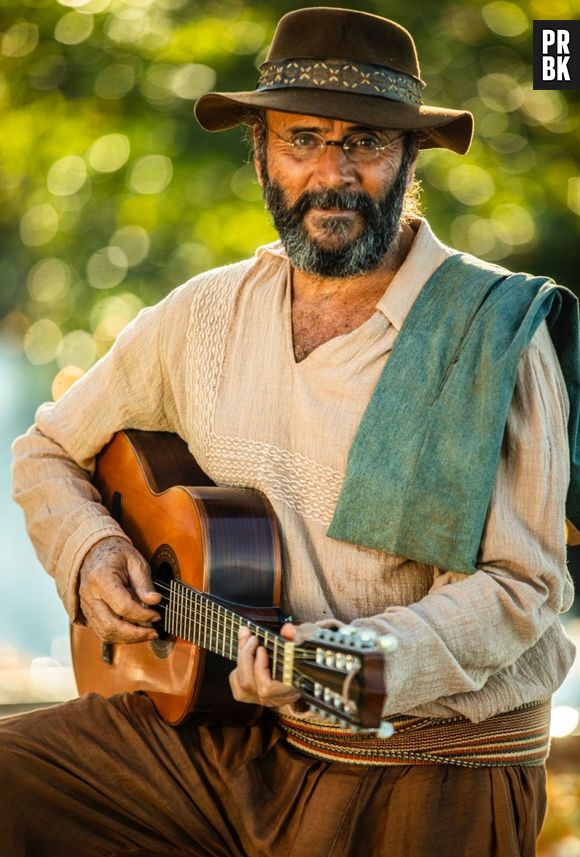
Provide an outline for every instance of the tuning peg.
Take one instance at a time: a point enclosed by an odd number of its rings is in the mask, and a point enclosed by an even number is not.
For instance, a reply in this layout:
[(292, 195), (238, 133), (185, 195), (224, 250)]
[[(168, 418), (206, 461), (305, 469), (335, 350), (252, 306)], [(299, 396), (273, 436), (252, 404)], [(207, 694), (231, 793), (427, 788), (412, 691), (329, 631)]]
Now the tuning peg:
[(379, 637), (376, 641), (376, 645), (383, 651), (386, 653), (391, 653), (397, 650), (399, 645), (397, 637), (393, 634), (389, 633)]
[(361, 662), (359, 658), (353, 655), (349, 654), (345, 656), (345, 669), (347, 673), (352, 672), (361, 668)]
[(324, 657), (324, 664), (328, 667), (333, 667), (335, 663), (335, 653), (331, 650), (326, 650)]

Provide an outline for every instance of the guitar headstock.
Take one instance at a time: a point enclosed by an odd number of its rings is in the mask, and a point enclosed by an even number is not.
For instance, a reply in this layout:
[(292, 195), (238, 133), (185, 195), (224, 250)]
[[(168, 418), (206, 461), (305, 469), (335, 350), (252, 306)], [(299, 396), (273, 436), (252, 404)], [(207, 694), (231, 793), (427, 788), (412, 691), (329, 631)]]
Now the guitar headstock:
[(383, 737), (393, 734), (389, 724), (381, 723), (381, 715), (386, 691), (384, 675), (384, 661), (386, 656), (397, 649), (397, 638), (391, 634), (380, 636), (371, 629), (347, 625), (337, 630), (319, 628), (310, 638), (296, 647), (294, 672), (300, 675), (299, 681), (295, 682), (300, 688), (303, 697), (313, 711), (326, 718), (329, 722), (348, 726), (351, 730), (364, 729), (380, 729)]

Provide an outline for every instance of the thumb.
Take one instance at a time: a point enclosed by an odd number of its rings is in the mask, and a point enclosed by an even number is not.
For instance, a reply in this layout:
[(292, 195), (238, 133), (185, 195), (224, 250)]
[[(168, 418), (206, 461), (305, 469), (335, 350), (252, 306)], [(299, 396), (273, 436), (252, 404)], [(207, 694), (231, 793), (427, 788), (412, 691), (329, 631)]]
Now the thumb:
[(130, 582), (133, 589), (138, 597), (143, 603), (152, 604), (157, 604), (161, 600), (162, 595), (154, 589), (152, 581), (151, 572), (148, 564), (140, 554), (130, 554), (127, 558), (127, 570)]

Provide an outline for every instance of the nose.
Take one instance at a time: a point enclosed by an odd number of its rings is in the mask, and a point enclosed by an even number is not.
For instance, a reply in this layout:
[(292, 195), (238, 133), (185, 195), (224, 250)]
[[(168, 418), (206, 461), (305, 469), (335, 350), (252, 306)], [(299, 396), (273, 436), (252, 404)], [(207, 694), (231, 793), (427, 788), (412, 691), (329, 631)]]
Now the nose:
[(323, 187), (341, 188), (350, 187), (358, 182), (356, 167), (347, 157), (345, 152), (340, 145), (327, 145), (322, 153), (313, 164), (313, 178)]

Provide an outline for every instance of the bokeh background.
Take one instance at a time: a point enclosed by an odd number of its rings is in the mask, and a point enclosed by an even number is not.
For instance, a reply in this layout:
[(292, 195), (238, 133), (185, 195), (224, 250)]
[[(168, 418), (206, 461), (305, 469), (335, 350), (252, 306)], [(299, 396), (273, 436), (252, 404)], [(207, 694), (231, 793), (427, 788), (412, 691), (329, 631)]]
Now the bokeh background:
[[(48, 576), (43, 575), (25, 534), (21, 514), (9, 498), (9, 442), (31, 423), (36, 405), (61, 394), (104, 353), (136, 313), (197, 272), (251, 255), (257, 245), (275, 239), (239, 129), (214, 135), (201, 131), (192, 117), (194, 99), (210, 89), (251, 89), (280, 14), (317, 3), (205, 0), (1, 0), (0, 7), (0, 469), (2, 564), (0, 568), (0, 706), (6, 711), (67, 698), (75, 693), (70, 667), (67, 621)], [(579, 0), (455, 0), (380, 0), (342, 4), (397, 19), (413, 33), (418, 47), (428, 104), (468, 108), (475, 113), (477, 132), (470, 154), (463, 158), (441, 151), (423, 153), (419, 167), (425, 211), (440, 238), (454, 246), (515, 269), (550, 275), (577, 293), (580, 256), (579, 93), (532, 90), (532, 20), (578, 18)], [(544, 857), (580, 856), (580, 803), (578, 731), (580, 668), (578, 664), (555, 701), (554, 737), (550, 777), (550, 809), (541, 845)], [(573, 610), (566, 620), (569, 633), (580, 640), (580, 621)], [(576, 573), (578, 556), (570, 550), (571, 569)]]

